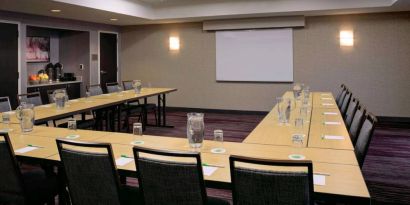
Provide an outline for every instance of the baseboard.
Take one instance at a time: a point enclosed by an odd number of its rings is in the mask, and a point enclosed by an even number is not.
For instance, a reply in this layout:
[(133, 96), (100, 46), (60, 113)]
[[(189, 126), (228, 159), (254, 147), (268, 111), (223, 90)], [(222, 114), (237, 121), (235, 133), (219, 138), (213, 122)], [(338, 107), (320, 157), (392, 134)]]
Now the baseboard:
[(380, 126), (398, 127), (401, 128), (410, 128), (410, 117), (399, 117), (383, 116), (379, 116), (377, 117), (378, 121), (377, 125)]
[(253, 111), (235, 110), (216, 109), (194, 108), (180, 107), (179, 107), (166, 107), (167, 111), (173, 111), (192, 112), (202, 112), (227, 114), (240, 114), (259, 115), (265, 115), (269, 113), (266, 111)]

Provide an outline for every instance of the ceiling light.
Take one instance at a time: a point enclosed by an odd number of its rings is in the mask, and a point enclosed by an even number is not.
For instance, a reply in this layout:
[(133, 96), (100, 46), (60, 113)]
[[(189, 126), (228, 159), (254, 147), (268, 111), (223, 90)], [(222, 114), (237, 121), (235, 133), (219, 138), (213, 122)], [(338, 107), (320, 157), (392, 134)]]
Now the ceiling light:
[(50, 12), (57, 13), (61, 12), (61, 10), (59, 9), (53, 9), (49, 11), (52, 11)]
[(109, 20), (114, 21), (118, 21), (118, 19), (116, 18), (112, 18)]

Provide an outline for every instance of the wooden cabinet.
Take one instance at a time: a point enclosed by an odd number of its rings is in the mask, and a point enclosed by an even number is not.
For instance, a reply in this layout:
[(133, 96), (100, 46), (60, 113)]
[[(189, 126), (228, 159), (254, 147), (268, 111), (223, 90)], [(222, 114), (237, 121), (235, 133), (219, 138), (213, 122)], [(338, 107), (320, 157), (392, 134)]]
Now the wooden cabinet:
[(47, 93), (49, 90), (66, 89), (69, 97), (69, 99), (73, 99), (80, 98), (81, 96), (81, 90), (80, 92), (81, 87), (81, 83), (79, 82), (77, 83), (60, 84), (50, 85), (45, 85), (34, 87), (28, 87), (27, 90), (28, 93), (35, 92), (40, 92), (42, 99), (43, 103), (49, 103), (49, 99), (48, 98)]

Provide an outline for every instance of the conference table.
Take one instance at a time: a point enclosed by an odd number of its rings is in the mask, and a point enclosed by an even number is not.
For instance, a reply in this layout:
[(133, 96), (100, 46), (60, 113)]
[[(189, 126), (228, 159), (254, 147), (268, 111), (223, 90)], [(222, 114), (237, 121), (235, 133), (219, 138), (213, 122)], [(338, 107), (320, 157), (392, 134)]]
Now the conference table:
[[(13, 130), (9, 132), (13, 147), (19, 160), (29, 163), (38, 163), (58, 165), (60, 160), (55, 139), (60, 138), (92, 142), (104, 142), (111, 143), (120, 175), (136, 177), (136, 169), (132, 153), (133, 141), (138, 140), (143, 141), (142, 147), (181, 151), (197, 151), (201, 153), (201, 157), (204, 164), (204, 169), (212, 168), (212, 170), (204, 171), (204, 178), (208, 187), (221, 188), (230, 188), (230, 182), (229, 155), (238, 155), (259, 158), (288, 160), (289, 156), (296, 153), (304, 156), (306, 160), (312, 160), (315, 181), (314, 190), (316, 199), (332, 200), (357, 204), (370, 204), (370, 195), (354, 153), (352, 144), (335, 101), (331, 93), (321, 92), (310, 93), (308, 115), (305, 119), (303, 131), (305, 135), (303, 146), (293, 146), (291, 136), (295, 129), (291, 122), (299, 114), (300, 102), (296, 102), (291, 112), (289, 123), (279, 123), (277, 115), (277, 106), (274, 107), (242, 143), (232, 142), (223, 142), (223, 146), (227, 151), (223, 153), (213, 153), (212, 149), (222, 145), (213, 141), (205, 140), (202, 147), (198, 149), (190, 148), (186, 137), (182, 136), (169, 137), (148, 135), (138, 136), (126, 133), (121, 133), (85, 130), (72, 131), (67, 129), (41, 126), (36, 126), (32, 132), (22, 133), (17, 123), (9, 125)], [(114, 101), (115, 96), (94, 96), (95, 101), (101, 100), (108, 103)], [(293, 98), (293, 93), (287, 92), (282, 97), (287, 98)], [(32, 146), (36, 149), (21, 153), (17, 151), (26, 149)], [(117, 163), (125, 158), (129, 159), (127, 163)], [(48, 114), (46, 119), (52, 119), (52, 114)]]

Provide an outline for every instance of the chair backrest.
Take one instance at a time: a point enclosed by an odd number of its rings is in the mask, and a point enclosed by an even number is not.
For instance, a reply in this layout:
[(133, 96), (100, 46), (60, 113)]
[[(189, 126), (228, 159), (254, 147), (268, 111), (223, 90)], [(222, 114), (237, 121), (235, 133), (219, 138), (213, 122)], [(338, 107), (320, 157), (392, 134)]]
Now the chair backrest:
[(341, 89), (336, 98), (336, 102), (338, 102), (339, 101), (341, 96), (343, 92), (344, 89), (345, 91), (346, 87), (344, 84), (341, 84), (341, 87), (340, 85)]
[(348, 91), (347, 87), (346, 89), (343, 90), (340, 97), (337, 102), (337, 104), (339, 108), (340, 109), (343, 103), (343, 101)]
[[(260, 159), (238, 156), (230, 156), (230, 166), (233, 202), (235, 204), (286, 204), (313, 205), (313, 169), (312, 162), (303, 160), (299, 161), (279, 160), (270, 160)], [(308, 170), (292, 171), (279, 171), (255, 169), (243, 167), (243, 163), (251, 165), (275, 167), (284, 167), (293, 168), (298, 167)], [(242, 163), (242, 166), (235, 163)]]
[(19, 105), (20, 104), (23, 102), (25, 102), (29, 104), (33, 104), (34, 106), (38, 106), (43, 104), (43, 103), (40, 92), (32, 92), (34, 93), (20, 94), (17, 97)]
[(11, 109), (11, 105), (10, 102), (9, 97), (0, 97), (0, 112), (5, 112), (13, 110)]
[(132, 90), (133, 88), (133, 81), (132, 80), (129, 80), (121, 82), (123, 83), (123, 89), (126, 90)]
[(90, 96), (94, 96), (103, 94), (103, 92), (102, 88), (100, 84), (95, 84), (97, 85), (90, 85), (88, 86), (87, 84), (87, 90), (90, 94)]
[[(145, 204), (178, 204), (184, 202), (187, 204), (206, 204), (207, 200), (201, 161), (200, 154), (195, 152), (179, 152), (155, 150), (153, 149), (138, 147), (134, 147), (133, 149), (137, 171), (139, 186)], [(159, 156), (172, 157), (173, 160), (168, 161), (156, 159), (153, 157), (146, 157), (148, 156)], [(192, 162), (177, 162), (175, 158), (187, 160), (191, 158)]]
[(350, 127), (349, 130), (350, 137), (353, 144), (354, 146), (356, 143), (356, 141), (361, 127), (365, 118), (365, 116), (366, 110), (359, 105), (358, 104), (358, 108), (357, 108), (355, 113)]
[(347, 129), (350, 129), (351, 123), (352, 125), (353, 118), (358, 106), (359, 102), (357, 98), (352, 98), (348, 106), (344, 119), (345, 119), (345, 123), (347, 127)]
[(47, 90), (47, 96), (50, 104), (51, 103), (55, 103), (55, 101), (53, 97), (53, 94), (55, 90), (64, 90), (67, 95), (67, 101), (69, 98), (68, 93), (66, 89), (64, 88), (60, 89), (50, 90)]
[[(56, 141), (62, 164), (65, 173), (70, 196), (73, 203), (77, 205), (98, 204), (120, 204), (119, 191), (119, 179), (115, 163), (114, 162), (111, 144), (105, 143), (96, 143), (76, 142), (67, 140), (57, 139)], [(89, 152), (81, 151), (74, 148), (89, 148), (95, 150)], [(99, 149), (98, 153), (95, 149)]]
[[(24, 204), (24, 191), (21, 173), (17, 161), (15, 157), (13, 148), (9, 137), (7, 133), (0, 133), (0, 174), (1, 178), (0, 183), (0, 204), (6, 203), (19, 204)], [(21, 203), (15, 203), (19, 201)]]
[(349, 103), (351, 99), (352, 95), (352, 93), (351, 92), (347, 92), (347, 93), (343, 101), (342, 105), (340, 109), (341, 112), (343, 117), (345, 117)]
[(118, 92), (119, 90), (118, 86), (120, 85), (116, 82), (111, 82), (113, 83), (106, 83), (107, 92), (110, 93)]
[(361, 127), (355, 146), (355, 153), (360, 167), (362, 167), (371, 141), (377, 120), (377, 119), (373, 114), (369, 113), (368, 113), (364, 122)]

